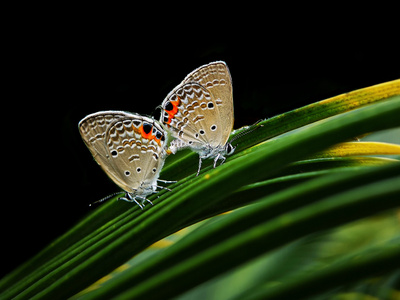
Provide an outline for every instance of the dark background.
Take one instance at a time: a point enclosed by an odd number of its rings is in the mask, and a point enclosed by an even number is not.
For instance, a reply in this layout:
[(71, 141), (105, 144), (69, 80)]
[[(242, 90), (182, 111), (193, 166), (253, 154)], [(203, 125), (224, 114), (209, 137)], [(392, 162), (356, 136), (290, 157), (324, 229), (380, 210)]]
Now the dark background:
[[(5, 157), (9, 157), (12, 168), (5, 165), (6, 178), (3, 185), (2, 228), (2, 264), (0, 276), (4, 275), (36, 253), (90, 212), (89, 204), (116, 191), (117, 187), (107, 177), (96, 164), (80, 138), (77, 127), (78, 121), (88, 114), (102, 110), (123, 110), (160, 117), (156, 109), (170, 90), (176, 86), (192, 70), (204, 64), (217, 60), (226, 60), (232, 75), (236, 128), (333, 96), (356, 89), (395, 79), (400, 77), (399, 48), (393, 41), (392, 24), (380, 24), (379, 28), (368, 19), (349, 28), (336, 26), (335, 22), (304, 24), (300, 20), (291, 24), (264, 21), (245, 27), (230, 28), (229, 21), (213, 28), (191, 23), (191, 30), (171, 29), (160, 24), (151, 29), (152, 24), (139, 22), (110, 27), (96, 22), (83, 24), (64, 17), (63, 22), (54, 22), (55, 18), (32, 28), (28, 23), (10, 47), (10, 54), (4, 58), (10, 64), (9, 79), (12, 94), (5, 103), (10, 102), (3, 124)], [(171, 16), (169, 22), (182, 21)]]

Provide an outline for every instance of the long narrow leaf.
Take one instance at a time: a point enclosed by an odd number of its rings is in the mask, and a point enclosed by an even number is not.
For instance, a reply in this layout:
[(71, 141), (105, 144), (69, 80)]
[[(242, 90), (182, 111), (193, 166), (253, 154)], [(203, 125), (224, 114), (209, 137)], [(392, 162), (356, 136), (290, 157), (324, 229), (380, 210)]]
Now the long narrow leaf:
[[(400, 80), (396, 80), (376, 85), (333, 97), (295, 110), (280, 116), (272, 118), (264, 122), (264, 126), (256, 131), (257, 134), (249, 134), (244, 136), (246, 142), (239, 141), (237, 152), (244, 148), (245, 145), (249, 146), (291, 130), (334, 115), (358, 108), (371, 103), (385, 99), (392, 96), (400, 94)], [(59, 252), (85, 237), (90, 232), (94, 231), (100, 226), (106, 224), (107, 220), (111, 220), (127, 209), (127, 206), (121, 205), (113, 205), (113, 200), (103, 205), (89, 216), (83, 220), (67, 233), (59, 238), (28, 262), (20, 267), (0, 281), (0, 291), (4, 291), (8, 287), (20, 279), (25, 277), (28, 273), (36, 270), (37, 266), (41, 265), (52, 257), (56, 256)], [(184, 156), (183, 152), (174, 157), (170, 157), (167, 161), (161, 176), (167, 179), (180, 179), (196, 169), (197, 157), (191, 153)]]
[(341, 157), (350, 156), (373, 155), (400, 155), (400, 145), (392, 144), (388, 143), (366, 142), (350, 142), (346, 143), (341, 143), (329, 148), (322, 152), (314, 154), (312, 157), (314, 158), (321, 157)]
[[(209, 205), (204, 199), (212, 199), (216, 201), (232, 192), (232, 187), (237, 187), (247, 184), (264, 177), (266, 173), (272, 174), (277, 169), (310, 153), (315, 152), (349, 137), (372, 131), (400, 125), (400, 121), (397, 116), (400, 112), (400, 98), (395, 98), (336, 116), (283, 135), (279, 138), (252, 148), (247, 154), (230, 161), (204, 175), (192, 180), (188, 186), (170, 194), (167, 202), (157, 204), (151, 210), (144, 212), (138, 219), (142, 220), (138, 227), (136, 222), (126, 228), (124, 235), (114, 242), (99, 249), (97, 253), (86, 257), (68, 275), (63, 277), (37, 295), (39, 297), (49, 296), (50, 298), (61, 293), (68, 295), (75, 293), (109, 272), (132, 256), (156, 241), (171, 233), (170, 228), (160, 227), (159, 224), (165, 224), (174, 223), (174, 230), (184, 227), (194, 215)], [(96, 273), (92, 272), (93, 267), (98, 271)], [(146, 234), (142, 233), (142, 228), (146, 230)], [(104, 257), (109, 257), (106, 263)], [(53, 279), (56, 274), (52, 274)], [(46, 281), (41, 284), (44, 286)]]
[[(369, 104), (381, 101), (400, 94), (400, 79), (388, 82), (353, 91), (326, 99), (291, 111), (284, 114), (273, 117), (260, 123), (254, 134), (245, 135), (237, 141), (237, 153), (241, 150), (269, 139), (303, 126), (340, 114), (362, 107)], [(189, 152), (185, 155), (181, 154), (178, 159), (173, 160), (172, 164), (168, 164), (164, 167), (163, 174), (168, 177), (176, 176), (176, 179), (182, 178), (194, 172), (198, 162), (197, 154)], [(238, 130), (231, 137), (235, 136), (240, 133), (244, 130)], [(348, 138), (351, 139), (363, 134), (359, 134)]]
[[(175, 296), (213, 277), (229, 270), (264, 253), (307, 234), (332, 227), (370, 215), (383, 210), (395, 207), (399, 205), (397, 200), (400, 195), (400, 177), (393, 178), (346, 192), (323, 200), (299, 210), (278, 217), (269, 222), (263, 223), (237, 235), (232, 238), (196, 255), (139, 285), (119, 295), (116, 299), (146, 299), (161, 295), (167, 298)], [(390, 257), (392, 263), (398, 262), (399, 254)], [(390, 271), (397, 268), (397, 264), (389, 264)], [(180, 282), (179, 286), (173, 283)], [(200, 271), (206, 269), (207, 273)], [(314, 224), (319, 224), (318, 229)]]
[[(283, 283), (278, 286), (265, 286), (246, 294), (245, 298), (250, 300), (261, 299), (266, 299), (270, 300), (277, 299), (298, 299), (311, 296), (336, 287), (342, 285), (347, 285), (352, 282), (386, 272), (395, 270), (400, 264), (400, 239), (396, 239), (388, 243), (364, 250), (350, 256), (320, 270), (294, 278), (287, 282)], [(243, 294), (240, 299), (243, 299)]]
[[(385, 101), (339, 115), (284, 134), (270, 141), (237, 153), (224, 165), (209, 172), (205, 169), (199, 178), (188, 177), (178, 183), (172, 193), (160, 193), (160, 199), (152, 198), (157, 205), (141, 213), (134, 207), (121, 214), (127, 206), (110, 202), (104, 205), (93, 214), (35, 258), (2, 281), (0, 287), (3, 291), (8, 289), (6, 295), (12, 297), (20, 294), (20, 297), (45, 296), (50, 298), (56, 295), (71, 295), (102, 276), (151, 244), (171, 233), (192, 223), (200, 212), (212, 207), (211, 203), (205, 203), (204, 199), (213, 198), (216, 204), (242, 186), (272, 175), (285, 166), (307, 155), (349, 138), (366, 132), (399, 126), (400, 97), (393, 97)], [(395, 81), (380, 87), (386, 91), (378, 97), (375, 90), (368, 88), (375, 101), (397, 92), (399, 82)], [(257, 135), (249, 135), (263, 140), (271, 133), (266, 133), (266, 124), (273, 125), (273, 121), (268, 120), (257, 131)], [(297, 113), (292, 113), (292, 118), (298, 117), (305, 123), (310, 122), (309, 118)], [(164, 175), (179, 169), (166, 166)], [(188, 161), (197, 162), (197, 158), (190, 154)], [(286, 131), (280, 122), (280, 132)], [(161, 228), (157, 224), (172, 224)], [(352, 109), (348, 104), (344, 111)], [(72, 259), (70, 253), (78, 253)], [(39, 266), (47, 266), (37, 272)], [(336, 104), (343, 108), (339, 100)], [(104, 263), (104, 257), (110, 258)], [(317, 118), (323, 118), (320, 113)], [(269, 127), (274, 132), (274, 126)], [(293, 126), (300, 126), (300, 122)], [(362, 98), (359, 90), (358, 95)]]
[[(323, 197), (368, 184), (375, 181), (376, 178), (385, 179), (398, 175), (400, 172), (400, 164), (396, 164), (380, 168), (359, 169), (354, 172), (340, 172), (336, 174), (316, 179), (300, 186), (295, 186), (292, 188), (274, 195), (269, 196), (265, 201), (254, 206), (226, 216), (218, 222), (208, 227), (206, 231), (197, 231), (158, 255), (131, 270), (127, 270), (114, 284), (111, 283), (81, 299), (96, 299), (100, 297), (108, 298), (120, 291), (132, 287), (133, 281), (136, 286), (140, 286), (143, 281), (156, 277), (161, 273), (189, 258), (196, 253), (201, 253), (206, 250), (235, 236), (257, 224), (263, 223), (287, 212), (294, 211), (298, 208), (314, 202)], [(238, 196), (244, 196), (249, 192), (249, 188), (245, 188)]]

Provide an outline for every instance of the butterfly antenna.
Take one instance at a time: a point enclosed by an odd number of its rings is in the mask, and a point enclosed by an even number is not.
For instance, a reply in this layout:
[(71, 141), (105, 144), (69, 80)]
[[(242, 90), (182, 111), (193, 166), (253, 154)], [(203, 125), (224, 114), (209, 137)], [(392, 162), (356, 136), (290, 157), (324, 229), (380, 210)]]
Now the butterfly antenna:
[(232, 142), (240, 138), (245, 135), (250, 133), (255, 130), (263, 126), (262, 124), (260, 125), (259, 123), (264, 120), (261, 119), (256, 122), (248, 127), (248, 128), (244, 130), (240, 133), (231, 139), (230, 142), (232, 145)]
[(103, 202), (115, 196), (116, 195), (120, 194), (124, 194), (124, 192), (116, 192), (114, 193), (109, 195), (101, 199), (90, 204), (88, 205), (91, 206), (94, 204)]
[(160, 115), (162, 111), (162, 105), (158, 105), (153, 111), (154, 112), (150, 115), (153, 117), (154, 120), (156, 118), (154, 116), (157, 111), (160, 110)]

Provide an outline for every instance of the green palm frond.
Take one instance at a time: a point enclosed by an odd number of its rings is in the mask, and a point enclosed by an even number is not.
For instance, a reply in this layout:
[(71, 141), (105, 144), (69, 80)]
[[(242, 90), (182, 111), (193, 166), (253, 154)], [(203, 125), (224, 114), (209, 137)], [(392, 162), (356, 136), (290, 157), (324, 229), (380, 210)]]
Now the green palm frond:
[[(324, 297), (333, 291), (338, 298), (352, 293), (361, 293), (357, 287), (366, 285), (361, 281), (378, 275), (381, 283), (390, 281), (396, 273), (400, 262), (398, 220), (395, 213), (400, 197), (400, 146), (392, 143), (372, 142), (356, 142), (355, 138), (369, 133), (400, 126), (400, 79), (330, 98), (260, 122), (256, 130), (239, 138), (236, 152), (222, 165), (213, 169), (209, 161), (196, 178), (198, 155), (186, 150), (167, 159), (160, 178), (179, 180), (170, 187), (172, 191), (163, 191), (149, 197), (155, 206), (148, 206), (142, 211), (135, 205), (112, 199), (100, 206), (36, 256), (0, 281), (0, 299), (52, 299), (73, 297), (79, 299), (164, 299), (174, 297), (193, 299), (207, 295), (207, 299), (283, 299), (292, 297), (292, 293), (300, 297)], [(363, 234), (370, 232), (372, 239), (361, 246), (354, 242), (345, 252), (338, 247), (346, 234), (355, 234), (355, 226)], [(396, 293), (395, 284), (388, 284), (375, 293)], [(385, 227), (385, 239), (373, 234), (381, 226)], [(335, 250), (329, 255), (329, 245), (335, 245)], [(233, 137), (246, 129), (240, 129), (232, 133)], [(231, 289), (221, 288), (228, 282)]]

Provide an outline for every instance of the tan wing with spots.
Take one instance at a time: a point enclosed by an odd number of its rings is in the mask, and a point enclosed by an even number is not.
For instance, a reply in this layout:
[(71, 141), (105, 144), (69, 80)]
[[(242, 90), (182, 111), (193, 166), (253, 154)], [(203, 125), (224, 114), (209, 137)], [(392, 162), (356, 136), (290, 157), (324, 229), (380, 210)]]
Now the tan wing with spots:
[(233, 127), (233, 104), (231, 79), (229, 71), (225, 63), (221, 62), (214, 62), (199, 68), (189, 74), (180, 85), (177, 86), (165, 99), (162, 104), (163, 112), (160, 120), (171, 129), (173, 135), (195, 150), (199, 150), (206, 145), (213, 147), (224, 146), (228, 139)]
[(117, 120), (128, 115), (126, 112), (118, 111), (102, 111), (87, 116), (79, 122), (78, 127), (82, 138), (95, 160), (103, 170), (117, 185), (121, 186), (122, 183), (117, 176), (112, 164), (110, 162), (110, 158), (105, 140), (106, 133), (111, 124)]
[(138, 191), (146, 194), (151, 193), (152, 187), (156, 185), (157, 180), (164, 163), (165, 157), (164, 147), (166, 134), (162, 127), (149, 118), (140, 116), (122, 118), (114, 122), (110, 127), (106, 135), (106, 141), (110, 158), (110, 162), (117, 176), (122, 184), (120, 187), (127, 191), (132, 192)]
[(232, 81), (229, 69), (225, 62), (221, 61), (217, 61), (200, 67), (187, 75), (183, 82), (189, 82), (193, 81), (197, 82), (206, 88), (212, 95), (217, 105), (218, 113), (220, 118), (218, 123), (222, 124), (222, 146), (226, 143), (233, 128), (234, 120), (233, 98)]
[(96, 161), (113, 181), (124, 190), (130, 193), (135, 192), (140, 187), (150, 189), (152, 184), (156, 182), (159, 173), (164, 162), (165, 131), (153, 120), (149, 118), (120, 111), (105, 111), (89, 115), (79, 122), (79, 128), (82, 138), (92, 154)]

